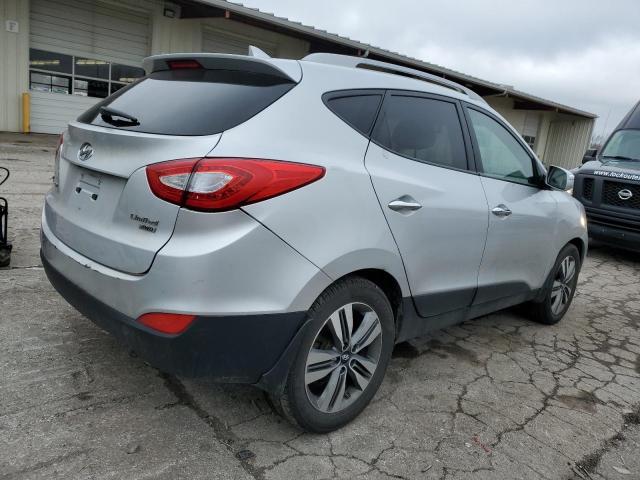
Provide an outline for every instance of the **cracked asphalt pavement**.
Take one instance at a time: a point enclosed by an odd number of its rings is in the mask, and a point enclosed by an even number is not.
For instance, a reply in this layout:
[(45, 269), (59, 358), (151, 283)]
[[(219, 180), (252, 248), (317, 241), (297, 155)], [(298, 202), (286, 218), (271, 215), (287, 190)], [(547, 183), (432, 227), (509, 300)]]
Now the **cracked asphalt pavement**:
[(260, 391), (250, 386), (216, 385), (205, 379), (182, 379), (161, 373), (128, 354), (110, 337), (69, 306), (49, 284), (40, 265), (38, 232), (43, 195), (50, 187), (56, 137), (0, 134), (0, 166), (9, 166), (13, 175), (0, 191), (10, 202), (10, 237), (14, 243), (12, 268), (0, 272), (0, 478), (113, 478), (316, 479), (335, 478), (468, 479), (640, 479), (640, 256), (602, 248), (591, 248), (572, 307), (561, 324), (549, 327), (528, 322), (522, 308), (499, 312), (396, 347), (386, 378), (373, 402), (354, 423), (326, 436), (302, 433), (274, 414)]

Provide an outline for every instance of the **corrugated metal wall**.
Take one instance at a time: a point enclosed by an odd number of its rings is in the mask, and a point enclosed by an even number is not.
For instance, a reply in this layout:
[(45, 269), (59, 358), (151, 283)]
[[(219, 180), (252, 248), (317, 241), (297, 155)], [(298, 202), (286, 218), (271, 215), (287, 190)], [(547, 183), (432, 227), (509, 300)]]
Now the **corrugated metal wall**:
[(31, 127), (33, 132), (56, 134), (63, 132), (67, 126), (68, 122), (74, 120), (81, 114), (100, 100), (99, 98), (31, 91)]
[[(19, 131), (21, 120), (20, 95), (28, 89), (28, 57), (29, 9), (29, 0), (0, 0), (0, 131)], [(9, 20), (18, 22), (18, 33), (7, 31), (5, 22)]]
[(550, 125), (549, 134), (544, 155), (544, 162), (548, 165), (554, 165), (569, 169), (579, 166), (582, 158), (588, 146), (594, 123), (594, 119), (578, 119), (572, 120), (553, 121)]
[(31, 0), (31, 25), (30, 44), (32, 48), (76, 55), (83, 54), (93, 58), (97, 57), (106, 60), (139, 66), (143, 58), (149, 54), (151, 26), (150, 12), (138, 11), (134, 9), (85, 0)]
[[(30, 48), (78, 56), (135, 66), (140, 66), (143, 58), (149, 54), (151, 39), (151, 12), (108, 3), (97, 2), (86, 0), (31, 0), (30, 21)], [(47, 93), (31, 91), (31, 128), (33, 132), (44, 133), (61, 133), (66, 127), (67, 123), (99, 101), (101, 98), (87, 97), (57, 93)], [(136, 2), (127, 2), (133, 6)]]
[(202, 29), (202, 52), (227, 53), (245, 55), (247, 54), (249, 45), (254, 45), (262, 49), (268, 54), (272, 56), (276, 56), (276, 45), (262, 40), (230, 33), (207, 26)]

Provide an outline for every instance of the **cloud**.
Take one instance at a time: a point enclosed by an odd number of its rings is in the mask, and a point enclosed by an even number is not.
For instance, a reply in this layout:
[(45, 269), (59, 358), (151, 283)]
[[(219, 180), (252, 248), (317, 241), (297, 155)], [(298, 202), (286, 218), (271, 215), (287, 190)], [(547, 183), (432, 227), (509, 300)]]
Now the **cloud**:
[(640, 9), (640, 0), (619, 0), (612, 2), (593, 0), (524, 0), (517, 2), (509, 0), (464, 0), (452, 1), (370, 0), (304, 2), (289, 0), (245, 0), (244, 4), (329, 31), (495, 82), (513, 85), (520, 90), (595, 113), (600, 116), (594, 132), (600, 133), (608, 116), (607, 130), (611, 129), (640, 97)]

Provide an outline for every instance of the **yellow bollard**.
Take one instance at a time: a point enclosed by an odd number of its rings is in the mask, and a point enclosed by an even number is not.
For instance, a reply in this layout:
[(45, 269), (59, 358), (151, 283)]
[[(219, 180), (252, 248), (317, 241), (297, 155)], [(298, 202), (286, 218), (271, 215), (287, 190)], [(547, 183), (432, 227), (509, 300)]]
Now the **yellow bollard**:
[(30, 93), (22, 93), (22, 133), (30, 133)]

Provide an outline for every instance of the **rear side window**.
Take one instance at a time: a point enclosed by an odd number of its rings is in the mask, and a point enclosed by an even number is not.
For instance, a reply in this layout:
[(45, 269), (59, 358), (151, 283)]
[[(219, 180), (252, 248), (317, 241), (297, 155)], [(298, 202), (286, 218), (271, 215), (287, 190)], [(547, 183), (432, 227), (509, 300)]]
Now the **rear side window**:
[(364, 135), (368, 136), (371, 131), (382, 97), (382, 92), (367, 93), (363, 92), (339, 93), (333, 92), (324, 95), (323, 99), (327, 107), (340, 118)]
[(422, 97), (393, 95), (386, 99), (373, 132), (372, 138), (375, 142), (397, 154), (417, 160), (452, 168), (467, 169), (466, 153), (462, 129), (456, 104), (448, 101)]
[[(79, 117), (78, 121), (104, 127), (147, 133), (184, 136), (216, 134), (241, 124), (270, 105), (291, 89), (296, 84), (270, 75), (226, 70), (183, 69), (155, 72), (100, 102)], [(103, 106), (122, 112), (138, 120), (139, 126), (119, 118), (115, 122), (101, 115), (99, 109)]]

